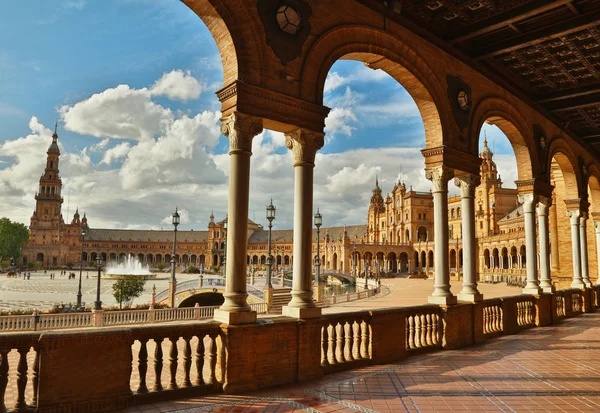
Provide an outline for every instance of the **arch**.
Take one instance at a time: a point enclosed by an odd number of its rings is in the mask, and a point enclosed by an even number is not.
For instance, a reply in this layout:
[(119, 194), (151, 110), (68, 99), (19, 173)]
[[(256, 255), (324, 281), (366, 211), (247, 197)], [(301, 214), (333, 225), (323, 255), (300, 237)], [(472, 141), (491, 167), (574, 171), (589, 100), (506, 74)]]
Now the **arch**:
[(43, 263), (44, 261), (44, 254), (42, 253), (38, 253), (36, 256), (36, 261), (39, 262)]
[(97, 260), (97, 254), (98, 253), (94, 252), (92, 253), (91, 254), (91, 261), (94, 262)]
[(417, 230), (417, 241), (421, 242), (425, 242), (428, 241), (428, 237), (427, 228), (424, 226), (420, 226)]
[(257, 255), (253, 255), (252, 260), (252, 264), (257, 265), (259, 263), (259, 259)]
[(146, 260), (148, 263), (152, 263), (154, 262), (154, 258), (152, 254), (148, 254), (146, 258)]
[(140, 253), (141, 254), (138, 254), (137, 258), (140, 263), (144, 262), (144, 255)]
[(261, 255), (260, 258), (260, 263), (261, 265), (265, 265), (266, 263), (266, 257), (265, 255)]
[(499, 252), (497, 248), (494, 248), (492, 252), (493, 263), (493, 267), (494, 269), (498, 269), (499, 267)]
[(199, 265), (203, 266), (205, 265), (205, 261), (206, 259), (204, 254), (201, 254), (199, 257)]
[(512, 261), (511, 265), (512, 269), (517, 268), (518, 268), (518, 257), (517, 250), (516, 246), (513, 245), (510, 250), (511, 259)]
[(197, 256), (194, 254), (193, 253), (190, 257), (190, 263), (193, 265), (197, 265)]
[(221, 246), (220, 248), (221, 250), (225, 250), (225, 242), (223, 242), (225, 241), (221, 242)]
[(387, 256), (387, 266), (386, 271), (388, 272), (395, 273), (398, 271), (397, 262), (397, 256), (395, 252), (389, 252)]
[(426, 253), (425, 251), (421, 251), (420, 258), (420, 268), (421, 268), (425, 269), (426, 263)]
[(415, 251), (413, 255), (414, 261), (414, 266), (415, 270), (418, 270), (420, 266), (419, 260), (419, 256), (420, 256), (418, 251)]
[(410, 233), (409, 229), (406, 229), (405, 232), (405, 242), (410, 242)]
[(166, 263), (170, 263), (171, 259), (171, 255), (170, 254), (166, 254), (164, 257), (165, 264)]
[(461, 271), (463, 267), (463, 252), (462, 248), (460, 248), (458, 254), (458, 270)]
[(457, 260), (456, 251), (457, 250), (451, 249), (449, 255), (449, 261), (450, 271), (452, 271), (456, 269)]
[(430, 250), (428, 253), (428, 257), (429, 267), (432, 268), (433, 268), (434, 264), (434, 254), (433, 250)]
[(219, 266), (219, 256), (216, 254), (214, 254), (213, 257), (213, 266)]
[(338, 257), (337, 253), (335, 253), (333, 254), (332, 265), (332, 270), (336, 271), (337, 269), (338, 271), (338, 265), (337, 261)]
[(401, 273), (405, 273), (409, 271), (408, 264), (408, 255), (406, 252), (402, 252), (399, 256), (400, 265), (399, 272)]
[(504, 269), (508, 269), (509, 267), (508, 255), (508, 251), (506, 247), (503, 247), (502, 250), (501, 254), (502, 260), (502, 268)]
[(202, 307), (203, 306), (218, 306), (222, 305), (224, 301), (224, 297), (222, 293), (216, 292), (202, 292), (204, 293), (195, 294), (183, 300), (178, 306), (178, 308), (186, 308), (193, 307), (197, 304)]
[(84, 251), (85, 252), (82, 252), (81, 256), (81, 260), (87, 262), (88, 260), (88, 253)]
[(116, 261), (117, 259), (117, 254), (115, 253), (110, 253), (109, 258), (110, 256), (110, 261)]
[(489, 249), (486, 248), (484, 251), (484, 267), (485, 269), (489, 269), (490, 267), (490, 253)]
[(557, 144), (551, 147), (550, 164), (550, 171), (551, 182), (555, 182), (555, 190), (561, 194), (563, 200), (567, 200), (579, 198), (585, 192), (581, 190), (580, 181), (578, 174), (577, 161), (575, 155), (567, 145), (561, 145)]
[(443, 125), (451, 125), (450, 112), (451, 114), (444, 83), (437, 78), (436, 74), (414, 50), (409, 47), (411, 41), (403, 41), (401, 32), (395, 32), (393, 36), (386, 32), (375, 28), (357, 25), (342, 25), (334, 28), (322, 34), (313, 44), (303, 64), (302, 83), (302, 99), (322, 105), (326, 77), (334, 63), (339, 59), (357, 60), (374, 69), (382, 69), (403, 86), (414, 100), (420, 112), (425, 128), (426, 148), (441, 147), (445, 142)]
[(290, 257), (287, 255), (285, 255), (284, 258), (284, 264), (285, 266), (289, 266), (290, 264)]
[(108, 253), (104, 252), (100, 254), (101, 256), (101, 258), (105, 264), (107, 261), (107, 254)]
[(496, 125), (507, 137), (511, 144), (516, 157), (519, 180), (530, 179), (539, 175), (540, 171), (533, 168), (539, 168), (538, 154), (535, 143), (528, 124), (515, 107), (499, 97), (489, 97), (479, 102), (473, 112), (470, 134), (470, 138), (471, 146), (470, 150), (472, 155), (478, 156), (479, 150), (478, 148), (480, 132), (485, 122)]
[(521, 245), (519, 253), (521, 257), (521, 269), (525, 268), (526, 266), (526, 258), (527, 260), (526, 251), (526, 247), (525, 245)]

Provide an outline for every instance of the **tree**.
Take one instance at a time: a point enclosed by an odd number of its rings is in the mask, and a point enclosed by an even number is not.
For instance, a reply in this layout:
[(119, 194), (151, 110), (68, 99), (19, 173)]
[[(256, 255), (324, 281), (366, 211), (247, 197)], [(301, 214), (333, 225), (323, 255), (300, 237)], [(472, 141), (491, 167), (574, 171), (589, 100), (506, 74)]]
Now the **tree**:
[(29, 232), (27, 228), (24, 224), (16, 222), (12, 222), (7, 218), (0, 218), (0, 258), (5, 259), (15, 258), (15, 262), (19, 262), (19, 258), (21, 254), (21, 244), (27, 241), (29, 237)]
[(125, 280), (119, 280), (113, 284), (113, 295), (115, 300), (126, 305), (126, 306), (130, 306), (133, 300), (138, 297), (143, 293), (146, 280), (142, 279), (127, 279)]

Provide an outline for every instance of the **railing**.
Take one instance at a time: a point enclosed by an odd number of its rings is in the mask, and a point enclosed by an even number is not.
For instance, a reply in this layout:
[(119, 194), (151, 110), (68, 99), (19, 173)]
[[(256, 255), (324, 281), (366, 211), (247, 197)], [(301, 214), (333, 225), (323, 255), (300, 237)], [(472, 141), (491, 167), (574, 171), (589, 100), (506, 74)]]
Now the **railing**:
[(325, 322), (321, 329), (321, 366), (326, 367), (349, 363), (357, 361), (369, 359), (370, 337), (369, 312), (352, 313), (329, 315), (325, 316)]
[(483, 305), (483, 327), (483, 335), (489, 335), (499, 333), (503, 331), (503, 317), (502, 304), (501, 300), (487, 300)]
[[(39, 382), (40, 364), (40, 348), (37, 334), (33, 335), (25, 335), (21, 334), (12, 337), (6, 336), (0, 342), (0, 412), (4, 412), (12, 410), (20, 412), (30, 409), (33, 411), (38, 406), (37, 391)], [(16, 389), (12, 395), (6, 396), (7, 389)], [(28, 372), (31, 371), (31, 381), (28, 381)]]
[(420, 306), (410, 308), (405, 317), (405, 347), (407, 351), (415, 350), (425, 348), (437, 348), (441, 346), (441, 335), (442, 331), (441, 324), (440, 310), (439, 306)]
[(378, 288), (374, 288), (368, 290), (350, 293), (340, 295), (326, 296), (322, 298), (322, 303), (325, 305), (332, 305), (341, 303), (345, 302), (349, 302), (371, 297), (380, 292)]
[(535, 305), (533, 297), (523, 297), (516, 303), (517, 309), (517, 323), (519, 327), (530, 327), (534, 326), (535, 322)]
[(93, 325), (92, 314), (88, 312), (86, 313), (75, 313), (53, 314), (44, 314), (39, 317), (39, 322), (37, 326), (37, 330), (69, 329), (76, 328), (89, 327)]

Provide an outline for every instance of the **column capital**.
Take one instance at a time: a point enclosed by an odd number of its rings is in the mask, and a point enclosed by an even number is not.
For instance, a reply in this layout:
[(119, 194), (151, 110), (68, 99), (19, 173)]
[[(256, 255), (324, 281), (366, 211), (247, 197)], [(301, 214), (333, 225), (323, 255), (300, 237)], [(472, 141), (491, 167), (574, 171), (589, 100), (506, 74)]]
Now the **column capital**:
[(581, 211), (580, 218), (580, 223), (583, 225), (585, 225), (589, 217), (588, 212), (584, 211)]
[(263, 131), (262, 118), (253, 117), (239, 112), (235, 112), (230, 115), (221, 119), (221, 133), (229, 138), (230, 146), (229, 154), (244, 152), (251, 152), (253, 138)]
[(548, 215), (548, 213), (549, 209), (552, 204), (552, 198), (544, 196), (540, 196), (539, 198), (539, 202), (537, 206), (537, 214), (540, 216), (544, 216)]
[(579, 220), (581, 216), (581, 211), (578, 209), (574, 210), (571, 210), (567, 211), (567, 215), (570, 219), (571, 226), (572, 225), (579, 225)]
[(479, 174), (462, 174), (454, 178), (454, 183), (460, 190), (461, 194), (461, 198), (473, 198), (475, 195), (475, 189), (481, 184), (481, 179)]
[(426, 169), (425, 175), (428, 180), (432, 181), (433, 190), (432, 192), (448, 192), (448, 182), (454, 175), (454, 170), (445, 166), (441, 165), (435, 167)]
[[(594, 225), (596, 230), (596, 233), (600, 233), (600, 221), (594, 221)], [(600, 246), (598, 246), (599, 251), (600, 250)]]
[(294, 166), (303, 165), (309, 165), (314, 166), (314, 163), (316, 152), (324, 146), (324, 132), (316, 132), (305, 129), (298, 129), (285, 135), (287, 148), (291, 150), (294, 158)]
[(537, 204), (539, 201), (539, 197), (532, 193), (528, 193), (530, 194), (526, 194), (520, 195), (518, 196), (519, 202), (523, 203), (524, 212), (528, 213), (533, 213)]

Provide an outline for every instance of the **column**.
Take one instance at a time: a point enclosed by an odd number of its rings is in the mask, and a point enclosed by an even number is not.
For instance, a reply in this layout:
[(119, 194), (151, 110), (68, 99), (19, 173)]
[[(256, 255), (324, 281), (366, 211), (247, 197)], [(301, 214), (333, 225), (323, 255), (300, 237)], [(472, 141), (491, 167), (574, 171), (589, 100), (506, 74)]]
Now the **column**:
[(228, 234), (226, 270), (225, 300), (222, 306), (214, 312), (214, 319), (223, 323), (232, 324), (252, 323), (256, 321), (256, 312), (251, 310), (247, 302), (246, 282), (247, 256), (247, 240), (249, 197), (250, 171), (250, 161), (253, 137), (262, 132), (262, 119), (252, 117), (236, 112), (221, 120), (221, 132), (229, 138), (230, 146), (229, 157), (230, 155), (228, 205)]
[(432, 181), (432, 189), (434, 208), (434, 269), (435, 275), (434, 290), (432, 294), (428, 299), (428, 303), (449, 305), (457, 303), (457, 298), (450, 292), (449, 261), (448, 205), (448, 182), (453, 176), (453, 170), (443, 166), (439, 166), (426, 170), (426, 178)]
[(582, 212), (580, 218), (580, 225), (579, 229), (580, 233), (581, 269), (581, 273), (584, 284), (588, 288), (592, 286), (591, 281), (589, 275), (588, 258), (587, 247), (587, 227), (586, 225), (588, 217), (588, 212)]
[(299, 129), (286, 135), (286, 146), (293, 152), (295, 177), (294, 184), (294, 217), (293, 246), (294, 252), (292, 298), (289, 304), (283, 307), (283, 315), (303, 319), (320, 317), (322, 309), (315, 307), (312, 297), (312, 279), (311, 274), (312, 252), (313, 187), (314, 163), (316, 153), (324, 144), (324, 134), (301, 129)]
[(524, 294), (533, 294), (538, 295), (542, 293), (542, 290), (539, 283), (537, 269), (537, 261), (536, 257), (537, 253), (536, 221), (535, 212), (536, 206), (539, 200), (538, 196), (534, 194), (527, 194), (519, 196), (521, 202), (523, 202), (526, 245), (526, 265), (527, 283), (523, 291)]
[(600, 221), (596, 219), (595, 215), (594, 217), (594, 221), (596, 237), (597, 254), (598, 272), (597, 284), (600, 285)]
[[(475, 263), (476, 249), (475, 224), (475, 208), (474, 204), (475, 198), (475, 190), (480, 182), (480, 176), (475, 174), (467, 174), (455, 178), (454, 182), (456, 186), (460, 188), (462, 217), (461, 221), (463, 240), (463, 288), (458, 297), (459, 300), (472, 302), (481, 301), (484, 296), (478, 292), (477, 286), (476, 261)], [(457, 268), (459, 265), (459, 258), (457, 252)]]
[(584, 288), (585, 286), (581, 273), (580, 239), (579, 228), (581, 214), (579, 210), (572, 210), (567, 212), (570, 219), (572, 242), (572, 250), (573, 272), (573, 280), (570, 288)]
[(552, 201), (552, 199), (547, 197), (540, 197), (540, 201), (537, 209), (538, 219), (540, 258), (540, 286), (544, 293), (552, 293), (556, 291), (552, 283), (550, 268), (549, 232), (549, 221), (548, 216)]
[(550, 243), (551, 253), (550, 251), (551, 259), (551, 272), (558, 272), (560, 265), (559, 266), (558, 233), (557, 210), (555, 193), (553, 191), (552, 196), (552, 202), (549, 209), (550, 233), (550, 237), (551, 241)]

